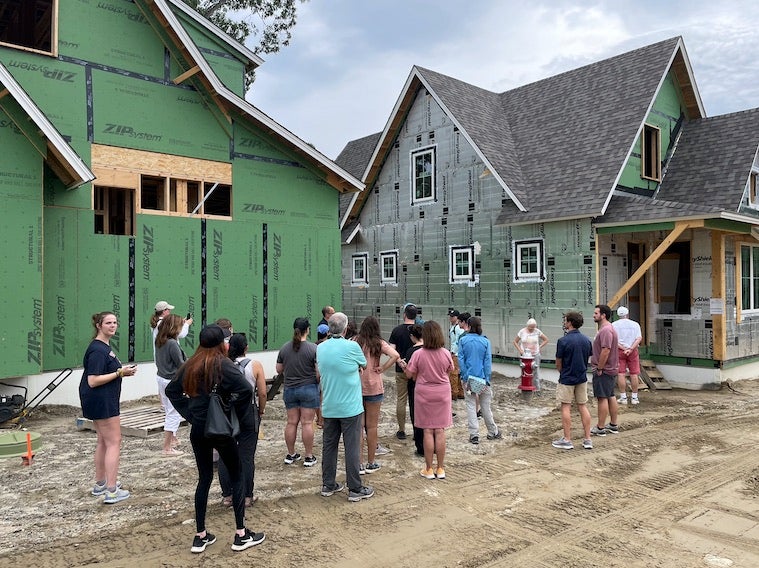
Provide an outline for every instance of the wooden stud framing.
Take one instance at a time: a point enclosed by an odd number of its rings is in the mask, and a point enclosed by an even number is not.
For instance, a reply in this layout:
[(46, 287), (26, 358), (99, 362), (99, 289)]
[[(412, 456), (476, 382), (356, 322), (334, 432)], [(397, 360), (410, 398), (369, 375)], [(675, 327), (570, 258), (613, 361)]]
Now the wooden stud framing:
[(181, 74), (176, 78), (172, 81), (176, 84), (180, 84), (190, 77), (196, 74), (200, 71), (200, 67), (196, 65), (187, 71)]

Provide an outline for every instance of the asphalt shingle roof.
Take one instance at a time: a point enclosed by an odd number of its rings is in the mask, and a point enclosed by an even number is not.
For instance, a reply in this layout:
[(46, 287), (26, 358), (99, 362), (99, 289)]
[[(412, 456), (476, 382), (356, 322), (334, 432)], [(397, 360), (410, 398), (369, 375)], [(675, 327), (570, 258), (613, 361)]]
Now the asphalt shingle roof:
[(664, 177), (657, 197), (672, 201), (695, 202), (733, 212), (737, 211), (756, 154), (759, 141), (759, 108), (686, 122), (674, 153)]
[[(500, 213), (497, 224), (528, 223), (562, 218), (595, 217), (600, 222), (632, 222), (703, 215), (718, 215), (720, 211), (736, 211), (756, 152), (759, 139), (759, 109), (711, 118), (685, 121), (679, 142), (655, 199), (614, 193), (604, 216), (600, 216), (658, 89), (682, 41), (678, 36), (502, 93), (495, 93), (427, 69), (413, 68), (455, 119), (527, 212), (509, 202)], [(362, 176), (381, 137), (381, 132), (349, 143), (335, 162), (357, 177)], [(352, 196), (341, 195), (341, 220)]]

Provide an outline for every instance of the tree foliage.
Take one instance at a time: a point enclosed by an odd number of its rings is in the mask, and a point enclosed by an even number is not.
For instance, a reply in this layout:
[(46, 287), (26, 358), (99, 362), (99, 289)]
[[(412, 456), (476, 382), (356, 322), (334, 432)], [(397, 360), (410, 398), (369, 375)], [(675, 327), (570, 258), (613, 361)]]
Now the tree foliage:
[(302, 3), (307, 0), (182, 0), (188, 5), (239, 42), (244, 44), (251, 36), (257, 39), (257, 45), (249, 46), (255, 54), (277, 53), (282, 46), (288, 46), (292, 36), (291, 30), (296, 24), (298, 2)]

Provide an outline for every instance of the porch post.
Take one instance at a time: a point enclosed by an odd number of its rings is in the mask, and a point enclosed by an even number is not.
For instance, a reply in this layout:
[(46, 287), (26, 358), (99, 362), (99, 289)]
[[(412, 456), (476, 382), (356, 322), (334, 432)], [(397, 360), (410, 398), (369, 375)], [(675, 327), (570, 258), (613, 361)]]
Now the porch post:
[(713, 230), (711, 232), (712, 237), (711, 241), (712, 247), (712, 302), (720, 301), (721, 307), (718, 313), (711, 313), (713, 340), (713, 358), (721, 363), (726, 357), (725, 297), (726, 293), (725, 270), (725, 233)]

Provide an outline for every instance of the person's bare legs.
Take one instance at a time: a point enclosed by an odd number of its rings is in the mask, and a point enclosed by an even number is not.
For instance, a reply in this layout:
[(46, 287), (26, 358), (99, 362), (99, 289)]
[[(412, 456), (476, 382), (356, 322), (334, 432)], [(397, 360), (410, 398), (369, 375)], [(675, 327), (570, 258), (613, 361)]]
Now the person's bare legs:
[[(437, 468), (444, 469), (444, 464), (446, 448), (446, 433), (444, 428), (437, 428), (433, 430), (434, 444), (434, 450), (437, 460)], [(428, 467), (431, 467), (431, 459), (430, 464)]]
[(425, 469), (428, 470), (432, 469), (433, 454), (435, 453), (435, 446), (434, 433), (433, 429), (425, 428), (423, 431), (423, 445), (424, 449)]
[(174, 441), (176, 438), (174, 433), (170, 431), (164, 431), (163, 453), (170, 453), (174, 444)]
[(630, 375), (631, 389), (633, 395), (637, 395), (638, 394), (639, 384), (639, 377), (637, 374), (633, 374), (631, 373)]
[(610, 398), (597, 398), (597, 404), (598, 420), (597, 424), (599, 428), (604, 428), (608, 414), (610, 410), (609, 405)]
[(586, 404), (578, 404), (578, 411), (580, 415), (581, 421), (583, 428), (583, 439), (585, 440), (590, 439), (591, 435), (590, 431), (592, 418)]
[[(316, 409), (308, 408), (300, 408), (300, 413), (301, 435), (304, 447), (305, 455), (309, 457), (313, 456), (314, 426), (314, 420)], [(293, 436), (293, 451), (288, 453), (294, 453), (294, 443), (295, 433)]]
[[(626, 392), (626, 373), (621, 373), (617, 375), (617, 385), (619, 390), (620, 396), (626, 397), (627, 393)], [(633, 392), (637, 392), (637, 388), (633, 388)], [(632, 374), (631, 376), (631, 385), (632, 383)], [(637, 375), (636, 377), (636, 383), (637, 381)]]
[(605, 400), (609, 401), (608, 402), (608, 406), (610, 422), (611, 424), (618, 425), (618, 405), (615, 395)]
[(571, 403), (561, 403), (561, 416), (563, 432), (563, 437), (567, 440), (571, 440)]
[[(291, 455), (295, 454), (295, 445), (297, 433), (297, 428), (298, 424), (301, 420), (301, 411), (304, 410), (297, 406), (296, 408), (287, 409), (287, 422), (285, 427), (284, 434), (288, 454)], [(312, 440), (313, 438), (313, 428), (312, 431)]]
[(92, 420), (97, 433), (97, 444), (95, 454), (95, 465), (96, 481), (106, 480), (106, 488), (116, 488), (120, 458), (120, 447), (121, 441), (120, 416), (105, 419)]
[(374, 463), (376, 454), (378, 435), (378, 425), (381, 402), (364, 402), (365, 414), (365, 424), (367, 451), (367, 463)]

